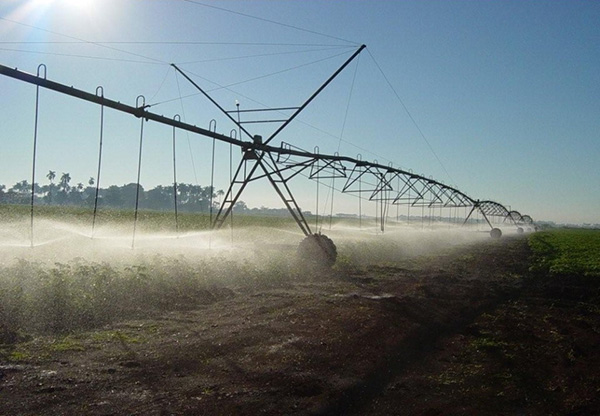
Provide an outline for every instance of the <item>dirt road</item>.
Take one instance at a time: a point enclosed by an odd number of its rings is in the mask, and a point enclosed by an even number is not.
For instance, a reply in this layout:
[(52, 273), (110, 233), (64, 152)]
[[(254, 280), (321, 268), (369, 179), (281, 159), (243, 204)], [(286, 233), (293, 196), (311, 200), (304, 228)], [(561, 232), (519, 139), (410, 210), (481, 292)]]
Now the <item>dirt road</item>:
[(284, 282), (272, 287), (221, 287), (199, 308), (136, 321), (121, 322), (98, 331), (57, 339), (40, 338), (28, 343), (27, 350), (0, 364), (0, 415), (231, 415), (352, 414), (371, 415), (600, 414), (600, 323), (597, 287), (557, 284), (529, 275), (529, 254), (526, 239), (517, 237), (457, 248), (437, 257), (410, 259), (400, 266), (310, 274), (304, 279)]

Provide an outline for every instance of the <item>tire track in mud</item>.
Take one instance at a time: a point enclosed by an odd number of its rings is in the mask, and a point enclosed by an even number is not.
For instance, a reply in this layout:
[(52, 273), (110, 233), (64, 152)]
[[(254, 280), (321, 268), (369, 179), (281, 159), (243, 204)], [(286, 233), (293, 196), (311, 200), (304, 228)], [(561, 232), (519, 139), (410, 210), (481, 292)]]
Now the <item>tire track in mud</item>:
[[(444, 255), (412, 262), (406, 267), (376, 267), (352, 274), (341, 271), (300, 282), (287, 282), (280, 287), (244, 289), (231, 296), (193, 311), (175, 312), (136, 323), (114, 325), (106, 330), (122, 332), (140, 340), (127, 345), (127, 352), (119, 342), (104, 342), (101, 347), (45, 358), (41, 364), (46, 368), (58, 371), (58, 376), (73, 378), (73, 383), (54, 382), (53, 386), (65, 389), (37, 396), (37, 400), (14, 405), (12, 414), (27, 414), (33, 410), (39, 414), (271, 414), (368, 414), (371, 405), (390, 383), (408, 369), (428, 362), (440, 341), (463, 330), (480, 315), (514, 296), (528, 265), (527, 244), (525, 238), (515, 238), (456, 249)], [(17, 398), (32, 398), (26, 388), (36, 385), (35, 372), (32, 368), (13, 378), (11, 388), (3, 391)], [(0, 413), (11, 410), (0, 402)]]
[[(420, 293), (404, 296), (391, 297), (383, 300), (396, 316), (406, 318), (417, 325), (396, 343), (388, 349), (378, 364), (359, 380), (339, 393), (335, 399), (310, 412), (315, 415), (329, 415), (333, 414), (358, 415), (371, 414), (369, 410), (372, 404), (390, 384), (408, 369), (415, 368), (429, 361), (443, 340), (466, 330), (478, 317), (519, 296), (522, 280), (515, 281), (514, 276), (523, 276), (528, 273), (529, 250), (525, 239), (512, 239), (493, 246), (488, 245), (475, 249), (473, 268), (458, 278), (454, 275), (452, 266), (449, 272), (444, 270), (435, 270), (436, 266), (432, 264), (433, 271), (425, 270), (416, 273), (415, 278), (420, 281)], [(393, 268), (388, 268), (387, 273), (394, 275)]]
[(431, 354), (437, 350), (440, 341), (457, 333), (463, 332), (480, 315), (494, 309), (499, 305), (511, 299), (514, 293), (502, 295), (492, 302), (488, 302), (476, 308), (465, 311), (451, 321), (441, 320), (436, 317), (424, 317), (422, 312), (409, 311), (406, 305), (398, 305), (398, 312), (412, 317), (415, 321), (419, 321), (418, 328), (412, 331), (384, 357), (377, 367), (355, 384), (344, 390), (335, 401), (327, 404), (313, 413), (317, 415), (346, 414), (364, 414), (363, 409), (369, 405), (386, 387), (406, 369), (427, 361)]

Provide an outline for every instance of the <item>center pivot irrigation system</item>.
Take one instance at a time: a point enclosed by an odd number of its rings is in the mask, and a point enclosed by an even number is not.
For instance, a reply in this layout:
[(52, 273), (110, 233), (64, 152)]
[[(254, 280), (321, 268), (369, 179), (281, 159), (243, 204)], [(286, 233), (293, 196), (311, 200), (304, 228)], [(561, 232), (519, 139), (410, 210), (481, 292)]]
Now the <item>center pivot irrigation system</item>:
[[(221, 106), (176, 65), (172, 64), (173, 68), (184, 77), (228, 118), (238, 128), (229, 136), (182, 122), (178, 116), (169, 118), (148, 111), (142, 96), (138, 97), (135, 107), (105, 98), (100, 86), (94, 94), (46, 79), (45, 66), (39, 65), (37, 76), (0, 65), (0, 74), (36, 85), (38, 98), (40, 87), (64, 94), (132, 115), (142, 120), (142, 136), (144, 121), (152, 121), (186, 131), (241, 147), (242, 157), (216, 215), (211, 218), (211, 227), (216, 230), (223, 226), (249, 182), (267, 178), (306, 237), (299, 245), (298, 252), (305, 260), (331, 266), (337, 258), (337, 249), (332, 240), (319, 231), (313, 231), (289, 187), (290, 180), (300, 174), (317, 181), (324, 179), (342, 179), (344, 184), (340, 192), (357, 194), (360, 202), (364, 197), (376, 202), (381, 229), (383, 233), (390, 205), (405, 205), (409, 207), (434, 208), (471, 208), (462, 225), (467, 223), (474, 212), (479, 212), (491, 229), (490, 234), (492, 238), (500, 238), (503, 232), (492, 225), (490, 218), (495, 217), (514, 226), (519, 233), (535, 228), (532, 218), (513, 210), (509, 210), (497, 202), (476, 200), (457, 189), (430, 178), (394, 167), (364, 160), (345, 156), (320, 154), (317, 147), (313, 152), (306, 151), (285, 142), (278, 147), (270, 144), (364, 49), (362, 44), (302, 105), (295, 107), (240, 110), (227, 111)], [(279, 112), (284, 110), (292, 112), (290, 117), (276, 120), (240, 120), (240, 113)], [(251, 123), (278, 123), (279, 125), (268, 138), (251, 134), (244, 126)], [(38, 102), (36, 98), (36, 122), (34, 138), (34, 157), (33, 170), (35, 175), (35, 145), (37, 134), (37, 114)], [(32, 225), (33, 221), (33, 183), (32, 179)], [(140, 163), (142, 140), (140, 137)], [(362, 218), (361, 205), (358, 215)]]

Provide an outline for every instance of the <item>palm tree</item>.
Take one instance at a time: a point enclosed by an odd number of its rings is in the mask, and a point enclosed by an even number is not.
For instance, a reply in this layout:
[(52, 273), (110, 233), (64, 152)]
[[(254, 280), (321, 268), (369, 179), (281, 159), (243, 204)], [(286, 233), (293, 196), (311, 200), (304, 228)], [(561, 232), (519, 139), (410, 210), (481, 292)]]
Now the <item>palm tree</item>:
[(56, 202), (59, 204), (63, 204), (67, 202), (68, 193), (70, 189), (69, 183), (71, 179), (70, 174), (62, 172), (60, 179), (58, 187), (60, 191), (56, 196)]
[(56, 176), (56, 172), (51, 170), (49, 170), (48, 174), (46, 176), (50, 181), (52, 183)]
[(50, 204), (52, 203), (52, 197), (54, 190), (55, 186), (53, 182), (56, 176), (56, 172), (51, 170), (49, 170), (48, 174), (45, 176), (49, 179), (50, 183), (49, 187), (47, 189), (47, 193), (46, 197), (47, 199), (47, 203)]
[(69, 183), (71, 179), (70, 175), (69, 173), (65, 173), (63, 172), (61, 177), (59, 186), (63, 192), (67, 192), (70, 188)]

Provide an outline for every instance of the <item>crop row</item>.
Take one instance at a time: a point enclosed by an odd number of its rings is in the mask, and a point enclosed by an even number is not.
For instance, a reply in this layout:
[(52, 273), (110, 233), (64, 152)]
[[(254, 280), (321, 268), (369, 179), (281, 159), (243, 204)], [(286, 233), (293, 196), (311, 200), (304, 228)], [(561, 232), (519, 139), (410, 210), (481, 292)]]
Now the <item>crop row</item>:
[(571, 276), (600, 277), (600, 230), (580, 229), (560, 229), (536, 233), (530, 236), (529, 244), (534, 254), (534, 261), (533, 270), (543, 272), (558, 276)]

